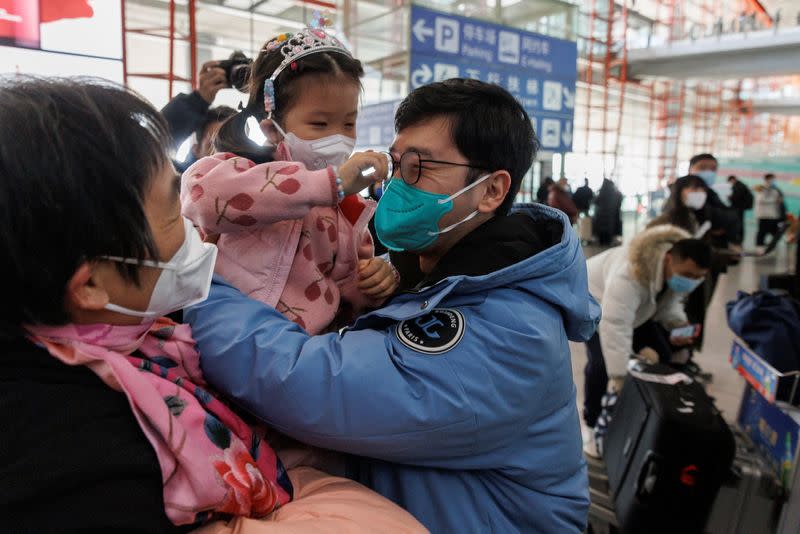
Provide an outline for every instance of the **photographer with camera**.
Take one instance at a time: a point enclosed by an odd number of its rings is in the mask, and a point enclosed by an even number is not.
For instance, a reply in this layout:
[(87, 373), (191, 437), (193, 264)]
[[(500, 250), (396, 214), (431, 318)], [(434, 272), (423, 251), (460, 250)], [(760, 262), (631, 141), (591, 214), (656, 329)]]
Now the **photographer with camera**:
[[(161, 111), (168, 124), (173, 143), (173, 150), (177, 150), (184, 140), (197, 131), (208, 121), (209, 108), (219, 91), (225, 88), (234, 87), (240, 90), (246, 89), (247, 73), (248, 67), (252, 61), (240, 51), (236, 51), (227, 60), (206, 62), (200, 69), (198, 87), (189, 94), (183, 93), (174, 97)], [(195, 155), (190, 153), (186, 160), (178, 165), (179, 170), (183, 170), (192, 164), (195, 160)]]

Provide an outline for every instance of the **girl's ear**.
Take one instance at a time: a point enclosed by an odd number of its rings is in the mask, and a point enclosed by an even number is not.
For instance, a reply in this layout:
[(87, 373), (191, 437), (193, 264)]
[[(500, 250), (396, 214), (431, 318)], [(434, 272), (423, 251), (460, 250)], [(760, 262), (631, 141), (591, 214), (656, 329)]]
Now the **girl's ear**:
[(267, 138), (272, 145), (276, 146), (283, 140), (283, 136), (278, 131), (274, 124), (272, 119), (263, 119), (259, 124), (263, 133)]

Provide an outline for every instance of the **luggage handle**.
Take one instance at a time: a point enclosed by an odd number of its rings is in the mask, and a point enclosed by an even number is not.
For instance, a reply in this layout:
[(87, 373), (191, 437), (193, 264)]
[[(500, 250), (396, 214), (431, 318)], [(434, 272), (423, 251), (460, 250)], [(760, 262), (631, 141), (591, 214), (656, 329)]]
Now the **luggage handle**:
[(639, 472), (636, 488), (636, 495), (641, 500), (647, 500), (652, 496), (659, 476), (659, 466), (663, 460), (661, 456), (650, 450), (646, 455)]

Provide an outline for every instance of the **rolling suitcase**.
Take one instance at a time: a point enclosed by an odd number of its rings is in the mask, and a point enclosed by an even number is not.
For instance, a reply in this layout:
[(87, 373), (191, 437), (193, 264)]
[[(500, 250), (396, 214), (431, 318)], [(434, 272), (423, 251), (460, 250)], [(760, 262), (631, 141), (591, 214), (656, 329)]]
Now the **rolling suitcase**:
[(621, 531), (625, 534), (690, 533), (701, 533), (721, 484), (728, 474), (734, 455), (734, 438), (729, 428), (699, 382), (674, 383), (675, 371), (665, 365), (639, 365), (629, 373), (619, 397), (605, 438), (604, 457), (610, 489)]
[(766, 464), (745, 435), (738, 430), (734, 430), (737, 446), (736, 455), (728, 479), (723, 482), (715, 501), (705, 530), (706, 534), (763, 534), (775, 532), (780, 515), (783, 499), (783, 490), (780, 482)]

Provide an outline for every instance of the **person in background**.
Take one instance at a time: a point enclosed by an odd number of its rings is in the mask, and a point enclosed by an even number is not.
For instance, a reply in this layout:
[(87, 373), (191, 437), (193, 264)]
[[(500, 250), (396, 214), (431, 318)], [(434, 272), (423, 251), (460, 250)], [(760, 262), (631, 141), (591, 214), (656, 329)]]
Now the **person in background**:
[(622, 235), (622, 224), (621, 213), (623, 198), (622, 194), (610, 179), (605, 178), (595, 200), (595, 210), (593, 224), (593, 231), (598, 240), (599, 246), (608, 246), (618, 237)]
[(710, 268), (711, 248), (702, 241), (691, 238), (691, 234), (671, 224), (651, 228), (637, 235), (629, 245), (611, 249), (587, 260), (590, 293), (601, 304), (602, 317), (597, 333), (586, 343), (588, 360), (585, 370), (584, 395), (584, 421), (588, 427), (597, 430), (585, 440), (585, 452), (595, 456), (601, 454), (602, 439), (608, 420), (600, 416), (603, 398), (607, 391), (612, 397), (620, 391), (630, 357), (637, 356), (652, 363), (656, 362), (681, 365), (688, 361), (688, 351), (684, 349), (695, 342), (694, 336), (675, 338), (670, 335), (671, 330), (690, 324), (683, 307), (684, 298), (703, 282)]
[(798, 213), (793, 222), (793, 226), (790, 230), (790, 234), (787, 240), (790, 243), (796, 245), (795, 272), (796, 287), (798, 290), (798, 294), (800, 294), (800, 213)]
[(711, 154), (705, 153), (694, 155), (690, 160), (688, 174), (698, 176), (703, 179), (706, 184), (710, 189), (716, 182), (718, 166), (718, 160)]
[[(161, 113), (167, 122), (172, 143), (173, 152), (191, 135), (201, 129), (208, 119), (208, 111), (218, 92), (229, 86), (225, 70), (219, 67), (219, 61), (210, 61), (203, 64), (199, 72), (198, 85), (190, 94), (183, 93), (174, 97), (162, 108)], [(186, 161), (177, 166), (179, 171), (183, 171), (196, 160), (196, 156), (190, 155)]]
[(764, 247), (767, 235), (770, 235), (772, 239), (776, 239), (779, 235), (779, 226), (785, 219), (785, 210), (784, 197), (782, 191), (775, 186), (775, 174), (769, 173), (764, 176), (764, 184), (756, 186), (755, 215), (758, 221), (758, 232), (756, 242), (757, 247)]
[(595, 196), (593, 191), (589, 185), (588, 179), (584, 179), (584, 184), (575, 191), (572, 197), (573, 202), (580, 213), (587, 215), (590, 209)]
[(224, 122), (237, 113), (233, 108), (226, 106), (217, 106), (207, 111), (205, 120), (195, 132), (195, 141), (191, 148), (191, 152), (195, 161), (207, 156), (211, 156), (215, 151), (213, 143), (217, 133)]
[(664, 206), (662, 214), (654, 219), (648, 224), (648, 228), (668, 224), (681, 228), (693, 236), (699, 231), (702, 223), (708, 219), (708, 189), (703, 179), (695, 175), (688, 175), (678, 179), (672, 184), (670, 196)]
[(730, 205), (737, 213), (739, 224), (739, 229), (732, 243), (736, 245), (741, 246), (744, 240), (744, 219), (746, 211), (752, 209), (754, 204), (754, 198), (751, 191), (745, 184), (738, 180), (736, 176), (732, 175), (728, 177), (728, 182), (731, 187), (731, 193), (729, 199)]
[(555, 184), (555, 182), (552, 177), (547, 176), (541, 184), (537, 192), (537, 202), (547, 205), (548, 201), (548, 198), (551, 186)]
[[(704, 153), (693, 156), (689, 163), (689, 175), (699, 176), (704, 182), (707, 195), (706, 206), (708, 207), (700, 217), (699, 221), (701, 225), (707, 221), (711, 224), (709, 235), (713, 246), (718, 249), (727, 249), (737, 238), (740, 232), (738, 216), (735, 210), (728, 207), (724, 204), (715, 188), (717, 179), (718, 161), (712, 154)], [(740, 252), (737, 247), (736, 252)]]
[(548, 196), (547, 203), (548, 205), (565, 213), (573, 225), (577, 222), (578, 216), (578, 210), (573, 201), (566, 178), (562, 177), (558, 182), (551, 185)]
[[(664, 207), (663, 213), (648, 224), (648, 228), (666, 224), (670, 224), (681, 228), (697, 238), (701, 238), (712, 246), (720, 239), (712, 234), (715, 209), (708, 204), (714, 193), (700, 176), (690, 175), (680, 178), (672, 184), (670, 196)], [(691, 322), (704, 326), (707, 307), (711, 300), (719, 275), (725, 272), (732, 256), (726, 249), (713, 248), (711, 269), (707, 281), (690, 294), (686, 300), (686, 311)], [(689, 362), (687, 371), (700, 375), (703, 371), (693, 362)], [(704, 336), (704, 327), (697, 340), (697, 348), (701, 347)], [(704, 379), (709, 376), (703, 373)]]

